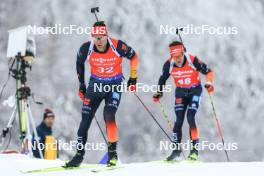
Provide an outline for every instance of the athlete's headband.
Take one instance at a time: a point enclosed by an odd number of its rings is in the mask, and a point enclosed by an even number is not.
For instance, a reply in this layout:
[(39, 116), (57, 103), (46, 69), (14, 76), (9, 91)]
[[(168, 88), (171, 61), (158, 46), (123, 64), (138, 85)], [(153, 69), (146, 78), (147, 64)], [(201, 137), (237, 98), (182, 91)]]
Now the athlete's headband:
[(94, 28), (93, 26), (91, 33), (92, 37), (101, 36), (107, 36), (107, 30), (106, 26), (95, 26)]
[(178, 56), (184, 52), (184, 46), (182, 45), (177, 45), (175, 46), (171, 46), (170, 49), (170, 55), (172, 56), (176, 55), (174, 56)]

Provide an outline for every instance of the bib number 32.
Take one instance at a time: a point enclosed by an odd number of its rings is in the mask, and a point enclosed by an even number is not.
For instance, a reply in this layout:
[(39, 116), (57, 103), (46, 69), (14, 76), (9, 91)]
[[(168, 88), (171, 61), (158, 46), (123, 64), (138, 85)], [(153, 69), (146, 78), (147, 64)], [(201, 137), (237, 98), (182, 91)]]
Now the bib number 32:
[(109, 67), (105, 68), (103, 67), (99, 67), (98, 71), (101, 73), (112, 73), (113, 71), (113, 67)]

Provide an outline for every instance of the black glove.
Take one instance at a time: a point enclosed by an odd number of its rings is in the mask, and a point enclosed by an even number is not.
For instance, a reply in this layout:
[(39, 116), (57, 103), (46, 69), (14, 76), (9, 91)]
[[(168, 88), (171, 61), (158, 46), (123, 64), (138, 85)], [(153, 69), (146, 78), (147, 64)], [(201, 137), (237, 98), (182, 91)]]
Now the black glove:
[(86, 85), (83, 83), (81, 83), (79, 87), (79, 93), (78, 93), (80, 98), (82, 99), (80, 100), (84, 100), (85, 95), (86, 91)]
[(136, 89), (137, 78), (129, 78), (128, 83), (127, 81), (127, 86), (129, 90), (133, 91), (137, 90)]

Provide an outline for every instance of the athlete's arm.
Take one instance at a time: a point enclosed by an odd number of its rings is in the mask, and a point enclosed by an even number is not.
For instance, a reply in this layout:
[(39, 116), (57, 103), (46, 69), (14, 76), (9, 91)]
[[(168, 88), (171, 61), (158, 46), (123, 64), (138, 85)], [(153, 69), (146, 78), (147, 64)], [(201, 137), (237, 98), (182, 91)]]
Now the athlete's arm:
[(166, 82), (170, 75), (169, 71), (170, 69), (170, 63), (168, 59), (164, 64), (163, 66), (162, 73), (159, 79), (158, 83), (158, 87), (157, 94), (156, 92), (153, 96), (153, 101), (155, 102), (159, 102), (159, 100), (163, 95), (163, 88), (166, 83)]
[(87, 42), (83, 44), (80, 48), (77, 54), (76, 67), (78, 78), (78, 79), (80, 83), (81, 84), (85, 84), (85, 62), (87, 57), (88, 49), (89, 51), (90, 42)]
[(118, 53), (119, 53), (121, 57), (125, 57), (130, 60), (130, 78), (135, 78), (133, 79), (137, 78), (138, 61), (138, 57), (137, 53), (132, 49), (134, 48), (132, 48), (125, 43), (123, 41), (119, 40), (117, 45), (117, 49), (116, 47)]
[(206, 76), (206, 80), (207, 82), (211, 82), (212, 84), (214, 77), (214, 72), (204, 63), (196, 57), (195, 56), (193, 63), (194, 67), (195, 66), (197, 70), (198, 71), (205, 75)]
[(164, 64), (163, 66), (162, 73), (160, 77), (158, 83), (160, 93), (161, 92), (163, 91), (163, 87), (166, 83), (166, 82), (170, 75), (169, 71), (170, 67), (170, 63), (168, 59)]

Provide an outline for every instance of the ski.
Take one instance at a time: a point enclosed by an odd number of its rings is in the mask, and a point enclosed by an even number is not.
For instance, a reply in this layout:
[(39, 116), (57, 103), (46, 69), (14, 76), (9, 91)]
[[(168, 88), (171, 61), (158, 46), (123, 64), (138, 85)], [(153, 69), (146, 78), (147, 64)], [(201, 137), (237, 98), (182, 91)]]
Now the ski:
[(95, 168), (101, 166), (98, 164), (90, 164), (88, 165), (82, 165), (79, 167), (74, 167), (66, 168), (62, 166), (54, 167), (50, 167), (41, 169), (29, 170), (21, 170), (20, 172), (24, 174), (37, 173), (42, 173), (53, 172), (60, 171), (75, 170), (83, 169), (88, 168)]
[(171, 160), (173, 161), (161, 160), (151, 161), (151, 163), (163, 163), (168, 164), (183, 163), (192, 163), (190, 164), (195, 163), (201, 163), (201, 161), (197, 160), (190, 160), (186, 159), (188, 160)]
[(164, 160), (156, 160), (154, 161), (149, 161), (152, 163), (165, 163), (170, 164), (179, 163), (183, 161), (184, 160), (174, 160), (170, 161)]
[(182, 163), (186, 163), (191, 164), (201, 163), (201, 161), (197, 160), (193, 160), (185, 159), (187, 160), (183, 160)]
[[(55, 167), (51, 167), (38, 169), (30, 170), (20, 170), (20, 172), (24, 174), (37, 173), (44, 173), (60, 171), (74, 170), (85, 169), (91, 169), (90, 171), (94, 173), (96, 173), (108, 171), (124, 168), (123, 166), (109, 166), (111, 167), (101, 164), (84, 164), (86, 165), (82, 165), (79, 167), (75, 167), (65, 168), (61, 166)], [(157, 160), (155, 161), (149, 161), (152, 163), (163, 163), (167, 164), (184, 163), (188, 163), (192, 164), (197, 163), (201, 163), (201, 161), (195, 160), (175, 160), (171, 161), (161, 160)]]
[(122, 166), (102, 166), (99, 168), (91, 169), (91, 172), (96, 173), (104, 172), (118, 169), (125, 168)]

